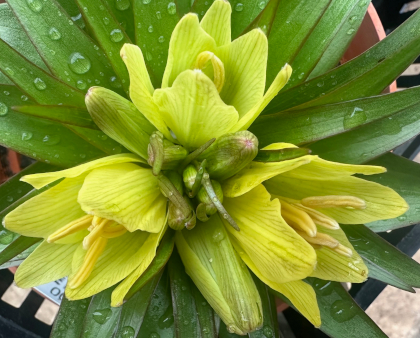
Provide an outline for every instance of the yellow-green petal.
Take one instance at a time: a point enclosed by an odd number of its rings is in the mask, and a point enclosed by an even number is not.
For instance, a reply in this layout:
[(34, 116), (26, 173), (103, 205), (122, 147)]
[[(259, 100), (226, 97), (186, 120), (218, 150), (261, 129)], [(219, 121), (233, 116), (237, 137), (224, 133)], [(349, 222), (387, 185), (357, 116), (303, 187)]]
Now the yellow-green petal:
[(167, 228), (165, 225), (160, 233), (152, 234), (151, 232), (140, 249), (141, 253), (140, 257), (139, 264), (113, 291), (111, 297), (111, 306), (118, 306), (122, 305), (125, 296), (132, 286), (143, 273), (149, 266), (155, 257), (157, 248)]
[(131, 151), (141, 156), (145, 159), (149, 158), (147, 152), (150, 136), (156, 129), (137, 109), (134, 104), (112, 91), (108, 89), (100, 87), (91, 87), (88, 92), (85, 99), (87, 108), (93, 120), (104, 133), (124, 146)]
[(229, 131), (238, 120), (238, 114), (234, 107), (226, 105), (221, 99), (217, 90), (213, 82), (200, 70), (187, 70), (180, 74), (176, 79), (171, 88), (161, 89), (156, 90), (154, 94), (155, 101), (167, 126), (172, 130), (181, 144), (188, 149), (193, 149), (199, 147), (212, 138), (221, 136)]
[(231, 42), (231, 13), (232, 11), (229, 2), (222, 0), (216, 0), (210, 7), (201, 21), (200, 25), (216, 42), (217, 46), (221, 46), (227, 44)]
[(158, 109), (153, 101), (153, 95), (154, 89), (149, 76), (141, 50), (138, 46), (130, 44), (124, 44), (120, 53), (129, 73), (130, 81), (130, 98), (141, 113), (160, 131), (168, 138), (171, 139), (170, 134), (165, 124), (161, 118)]
[(72, 270), (72, 261), (73, 255), (79, 245), (80, 244), (71, 244), (67, 245), (50, 243), (43, 241), (24, 261), (17, 270), (15, 276), (15, 281), (18, 286), (22, 288), (27, 288), (36, 286), (55, 281), (70, 274)]
[[(55, 186), (25, 202), (8, 214), (6, 216), (3, 221), (5, 227), (10, 230), (25, 236), (46, 238), (55, 231), (73, 221), (81, 217), (86, 215), (77, 202), (77, 197), (83, 183), (84, 176), (80, 176), (75, 178), (67, 178)], [(85, 230), (69, 236), (56, 242), (58, 243), (72, 243), (82, 240), (85, 233)]]
[(152, 173), (152, 169), (146, 169), (130, 163), (125, 163), (97, 169), (88, 174), (79, 193), (78, 201), (85, 212), (91, 214), (108, 219), (113, 220), (127, 228), (128, 231), (141, 230), (156, 233), (160, 232), (164, 226), (166, 210), (167, 199), (162, 195), (158, 186), (158, 180)]
[(255, 29), (233, 41), (232, 43), (219, 48), (215, 54), (219, 57), (224, 64), (225, 72), (225, 84), (220, 94), (226, 104), (232, 105), (237, 109), (240, 118), (250, 111), (262, 98), (265, 90), (266, 68), (268, 49), (267, 39), (264, 33), (259, 29)]
[(178, 231), (176, 235), (176, 244), (187, 273), (192, 279), (203, 295), (231, 332), (242, 335), (255, 330), (262, 325), (261, 310), (261, 301), (255, 285), (249, 272), (230, 243), (228, 235), (218, 215), (212, 216), (208, 222), (204, 223), (199, 222), (192, 231)]
[(366, 202), (366, 209), (352, 209), (341, 207), (316, 209), (343, 224), (361, 224), (379, 220), (394, 218), (399, 216), (406, 212), (408, 206), (404, 199), (393, 190), (377, 183), (368, 181), (352, 176), (345, 176), (329, 179), (328, 176), (323, 179), (312, 176), (308, 176), (299, 178), (283, 174), (281, 174), (269, 180), (264, 183), (270, 193), (292, 199), (300, 200), (306, 197), (317, 196), (337, 195), (346, 196), (353, 196), (361, 199)]
[(248, 193), (236, 198), (226, 198), (223, 203), (227, 211), (233, 218), (241, 230), (237, 231), (228, 224), (224, 224), (238, 253), (244, 252), (258, 269), (265, 279), (278, 283), (284, 283), (305, 278), (312, 272), (316, 264), (316, 257), (315, 250), (304, 240), (282, 219), (280, 211), (281, 206), (278, 199), (271, 200), (271, 196), (261, 184)]
[(320, 327), (321, 323), (321, 318), (315, 292), (311, 286), (302, 281), (295, 281), (284, 283), (277, 283), (267, 279), (265, 277), (259, 270), (246, 253), (242, 252), (240, 254), (242, 259), (257, 277), (272, 289), (286, 296), (299, 312), (303, 315), (316, 327)]
[[(127, 276), (141, 263), (143, 254), (142, 246), (150, 235), (148, 232), (137, 231), (133, 233), (127, 233), (119, 237), (113, 239), (109, 239), (104, 251), (97, 261), (89, 277), (78, 287), (73, 289), (67, 288), (65, 292), (67, 298), (74, 300), (83, 299), (91, 296), (104, 290), (120, 281)], [(81, 243), (75, 252), (72, 264), (72, 273), (69, 277), (69, 284), (70, 284), (80, 266), (82, 265), (86, 252)]]
[(231, 131), (245, 130), (248, 129), (251, 125), (261, 113), (263, 110), (287, 83), (291, 76), (292, 72), (292, 69), (287, 63), (281, 70), (278, 74), (269, 88), (262, 98), (256, 103), (254, 107), (243, 116), (241, 118)]
[(177, 76), (186, 70), (194, 67), (197, 57), (202, 52), (207, 51), (214, 52), (216, 48), (216, 42), (200, 25), (197, 14), (189, 13), (184, 16), (177, 24), (172, 34), (169, 46), (168, 58), (162, 82), (162, 88), (171, 87)]
[(96, 168), (114, 164), (132, 162), (137, 162), (146, 163), (146, 161), (140, 157), (136, 155), (132, 154), (117, 154), (88, 162), (72, 168), (60, 171), (35, 174), (25, 176), (21, 178), (21, 181), (31, 184), (34, 188), (39, 189), (50, 183), (51, 183), (63, 177), (68, 178), (73, 178), (83, 174)]
[(352, 250), (352, 256), (348, 257), (338, 253), (330, 248), (324, 247), (316, 250), (318, 263), (311, 276), (326, 280), (345, 282), (360, 283), (365, 281), (368, 276), (368, 269), (360, 256), (348, 240), (344, 232), (340, 229), (334, 230), (318, 227), (319, 231), (331, 236), (337, 240), (343, 245)]
[(228, 179), (222, 183), (223, 192), (226, 197), (235, 197), (240, 196), (251, 190), (263, 182), (282, 173), (289, 171), (308, 164), (314, 156), (308, 155), (302, 157), (290, 160), (279, 162), (266, 163), (260, 162), (253, 162), (247, 167), (242, 170), (237, 174)]

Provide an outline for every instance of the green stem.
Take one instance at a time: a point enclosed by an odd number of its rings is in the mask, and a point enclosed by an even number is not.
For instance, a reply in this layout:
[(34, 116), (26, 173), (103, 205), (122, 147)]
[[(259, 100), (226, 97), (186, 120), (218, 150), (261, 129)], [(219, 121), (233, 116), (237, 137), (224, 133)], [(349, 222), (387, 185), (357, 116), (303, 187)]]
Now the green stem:
[(182, 173), (183, 171), (187, 166), (189, 164), (205, 151), (206, 149), (210, 147), (210, 146), (216, 139), (217, 138), (212, 138), (204, 144), (192, 152), (188, 155), (187, 156), (180, 165), (179, 168), (179, 172)]

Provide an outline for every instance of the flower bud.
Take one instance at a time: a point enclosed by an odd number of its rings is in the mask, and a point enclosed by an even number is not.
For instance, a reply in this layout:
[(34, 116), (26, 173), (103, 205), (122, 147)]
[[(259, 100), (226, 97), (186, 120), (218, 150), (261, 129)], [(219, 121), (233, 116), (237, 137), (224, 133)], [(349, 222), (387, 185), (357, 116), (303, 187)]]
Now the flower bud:
[[(201, 187), (197, 195), (197, 199), (202, 203), (206, 204), (206, 214), (209, 216), (214, 214), (218, 211), (212, 200), (209, 196), (205, 188)], [(214, 180), (211, 180), (211, 183), (215, 192), (217, 197), (222, 204), (223, 201), (223, 192), (220, 183)]]
[(183, 191), (184, 185), (183, 187), (182, 179), (181, 175), (174, 171), (168, 171), (164, 173), (166, 174), (165, 175), (171, 182), (180, 193), (182, 195), (183, 195)]
[(227, 179), (237, 173), (252, 161), (258, 153), (258, 138), (250, 132), (246, 130), (224, 135), (219, 138), (205, 151), (197, 158), (200, 160), (207, 159), (207, 164), (206, 169), (210, 176), (219, 180)]
[[(178, 208), (175, 204), (170, 201), (169, 203), (168, 212), (168, 224), (172, 229), (177, 230), (183, 230), (184, 228), (191, 229), (195, 226), (196, 222), (196, 218), (194, 213), (192, 213), (186, 217), (181, 209)], [(184, 198), (188, 204), (190, 202), (188, 198), (184, 197)]]
[(193, 186), (198, 172), (194, 165), (191, 165), (191, 164), (187, 166), (183, 173), (183, 181), (187, 189), (191, 190)]

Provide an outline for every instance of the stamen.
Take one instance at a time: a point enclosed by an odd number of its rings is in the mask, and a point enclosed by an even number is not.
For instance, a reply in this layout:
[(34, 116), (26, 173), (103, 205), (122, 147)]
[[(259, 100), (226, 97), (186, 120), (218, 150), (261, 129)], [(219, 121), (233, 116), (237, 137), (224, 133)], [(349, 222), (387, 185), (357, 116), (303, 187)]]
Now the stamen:
[(213, 68), (214, 79), (213, 81), (219, 93), (220, 93), (223, 87), (225, 80), (225, 72), (223, 63), (213, 52), (206, 51), (199, 54), (196, 60), (195, 69), (203, 69), (209, 61), (211, 61)]
[(304, 198), (301, 202), (304, 206), (312, 208), (324, 208), (343, 207), (355, 209), (366, 209), (366, 202), (359, 198), (352, 196), (348, 196), (332, 195), (330, 196), (316, 196)]
[(114, 225), (110, 225), (109, 223), (107, 224), (106, 224), (101, 235), (101, 237), (107, 238), (107, 239), (119, 237), (127, 232), (127, 229), (123, 226), (119, 224)]
[(313, 237), (317, 235), (317, 229), (315, 224), (310, 216), (306, 212), (295, 207), (283, 201), (281, 203), (281, 215), (290, 226), (297, 230), (300, 230), (306, 233), (308, 236)]
[(326, 234), (320, 233), (318, 232), (315, 237), (311, 237), (306, 234), (302, 232), (298, 232), (305, 240), (311, 244), (319, 245), (328, 247), (332, 249), (333, 249), (339, 246), (340, 244), (337, 240), (330, 236)]
[(348, 257), (352, 257), (352, 255), (353, 253), (351, 249), (343, 245), (340, 244), (335, 248), (333, 250), (342, 255)]
[(103, 218), (97, 225), (92, 224), (93, 228), (89, 234), (83, 239), (83, 247), (86, 251), (87, 250), (95, 243), (97, 239), (101, 237), (104, 231), (105, 226), (109, 224), (115, 223), (114, 221)]
[(72, 289), (79, 287), (90, 275), (96, 263), (100, 256), (103, 252), (106, 246), (108, 240), (105, 238), (99, 237), (88, 250), (86, 254), (82, 265), (77, 272), (73, 279), (68, 283), (68, 287)]
[(87, 229), (91, 223), (93, 218), (94, 217), (90, 215), (86, 215), (74, 221), (59, 229), (52, 234), (47, 238), (47, 242), (50, 243), (54, 243), (54, 242), (67, 236), (75, 233), (81, 230)]
[(292, 204), (296, 207), (304, 211), (311, 217), (315, 224), (316, 224), (325, 228), (329, 229), (336, 230), (340, 228), (338, 222), (336, 221), (332, 218), (318, 211), (311, 208), (306, 207), (301, 204)]

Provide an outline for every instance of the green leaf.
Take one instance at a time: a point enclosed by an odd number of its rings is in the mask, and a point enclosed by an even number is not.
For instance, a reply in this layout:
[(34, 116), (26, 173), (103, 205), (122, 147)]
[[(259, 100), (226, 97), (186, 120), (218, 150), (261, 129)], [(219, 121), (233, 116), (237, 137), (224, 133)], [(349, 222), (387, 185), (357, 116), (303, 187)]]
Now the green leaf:
[(216, 315), (212, 308), (209, 304), (205, 299), (196, 286), (192, 282), (191, 288), (191, 292), (193, 296), (198, 318), (200, 323), (201, 335), (202, 338), (217, 338), (218, 336), (217, 332)]
[(23, 105), (21, 106), (17, 106), (11, 107), (14, 111), (25, 114), (40, 118), (77, 126), (92, 129), (99, 129), (93, 121), (86, 109), (66, 106), (32, 105)]
[(122, 306), (117, 332), (115, 336), (118, 337), (136, 337), (143, 323), (146, 312), (149, 307), (154, 291), (162, 275), (162, 271), (158, 274), (157, 274), (152, 278), (148, 280), (147, 284), (139, 291), (127, 302)]
[[(299, 50), (288, 63), (292, 66), (293, 72), (292, 76), (285, 87), (284, 90), (295, 86), (305, 81), (316, 67), (326, 51), (335, 38), (338, 33), (343, 33), (341, 29), (343, 25), (348, 27), (344, 35), (340, 34), (338, 37), (340, 44), (339, 48), (334, 49), (333, 60), (329, 60), (329, 67), (324, 67), (324, 71), (317, 70), (319, 76), (336, 65), (359, 28), (356, 24), (361, 22), (361, 20), (364, 16), (370, 1), (362, 0), (337, 0), (329, 2), (330, 4)], [(360, 19), (349, 24), (350, 17), (353, 13), (355, 8), (359, 9), (358, 14)]]
[(74, 301), (70, 301), (65, 297), (63, 297), (58, 314), (53, 326), (50, 338), (79, 338), (82, 333), (84, 319), (90, 302), (92, 298), (88, 298), (81, 300)]
[(251, 126), (249, 130), (256, 135), (259, 141), (259, 146), (263, 147), (276, 142), (286, 142), (298, 145), (314, 141), (335, 135), (382, 118), (390, 116), (410, 107), (418, 109), (420, 102), (420, 87), (415, 87), (409, 89), (386, 95), (372, 97), (343, 102), (338, 103), (288, 111), (262, 116), (255, 121)]
[(131, 41), (135, 41), (135, 34), (134, 15), (133, 8), (131, 0), (105, 0), (108, 4), (108, 8), (113, 12), (113, 14), (128, 35)]
[[(201, 20), (214, 1), (215, 0), (209, 0), (211, 1), (205, 0), (195, 0), (192, 5), (191, 9), (190, 10), (186, 10), (185, 14), (189, 12), (196, 13), (198, 16), (200, 20)], [(182, 2), (184, 3), (188, 3), (188, 1), (183, 0)], [(181, 17), (181, 14), (178, 10), (178, 12)], [(184, 14), (183, 12), (182, 10), (182, 14)], [(178, 7), (179, 9), (179, 4)]]
[(4, 42), (0, 39), (0, 48), (2, 52), (0, 55), (0, 69), (20, 88), (28, 95), (35, 99), (35, 101), (41, 104), (51, 104), (55, 105), (59, 104), (70, 105), (80, 107), (84, 107), (84, 95), (80, 91), (72, 89), (71, 87), (58, 80), (20, 55)]
[(8, 44), (14, 49), (32, 62), (37, 66), (48, 72), (48, 69), (39, 55), (37, 51), (31, 42), (27, 35), (9, 7), (5, 2), (0, 5), (0, 37)]
[(383, 232), (414, 224), (420, 222), (420, 164), (417, 163), (391, 153), (387, 153), (367, 163), (370, 165), (378, 165), (387, 168), (387, 172), (379, 175), (363, 176), (364, 179), (375, 182), (390, 187), (403, 197), (409, 205), (409, 210), (403, 215), (397, 218), (372, 222), (365, 225), (374, 232)]
[(148, 309), (144, 317), (142, 326), (137, 337), (150, 337), (171, 338), (175, 337), (174, 324), (174, 320), (170, 287), (168, 277), (165, 270), (156, 288)]
[[(307, 282), (313, 287), (316, 293), (321, 316), (322, 323), (320, 329), (330, 337), (339, 338), (385, 338), (387, 337), (380, 329), (357, 304), (343, 287), (340, 283), (322, 280), (315, 278), (307, 278)], [(288, 299), (276, 291), (271, 290), (275, 295), (283, 300), (293, 307)]]
[(410, 257), (400, 251), (381, 237), (373, 232), (363, 225), (341, 225), (349, 240), (353, 246), (367, 264), (369, 269), (369, 277), (379, 280), (407, 291), (414, 292), (413, 287), (417, 288), (420, 287), (420, 264), (415, 261)]
[(9, 0), (8, 3), (22, 25), (41, 56), (53, 74), (59, 78), (64, 82), (78, 89), (85, 91), (93, 84), (98, 84), (108, 88), (112, 88), (112, 79), (115, 75), (103, 51), (79, 28), (62, 8), (55, 0), (47, 1), (31, 1)]
[[(379, 94), (401, 74), (417, 57), (420, 53), (420, 11), (418, 11), (386, 38), (358, 57), (331, 71), (293, 88), (283, 91), (275, 98), (271, 102), (264, 112), (268, 114), (274, 113), (294, 107), (302, 105), (306, 107), (351, 100)], [(282, 44), (279, 53), (284, 53), (287, 48)], [(269, 69), (273, 70), (274, 69), (269, 63)], [(304, 17), (303, 13), (298, 14)]]
[(43, 161), (56, 165), (64, 167), (70, 167), (91, 159), (98, 158), (104, 156), (105, 154), (82, 139), (60, 124), (55, 122), (43, 120), (11, 111), (11, 107), (22, 103), (21, 97), (27, 98), (21, 91), (14, 86), (0, 86), (0, 90), (7, 89), (9, 95), (2, 96), (2, 103), (7, 107), (5, 115), (0, 116), (0, 144), (6, 147), (13, 149), (22, 154)]
[(170, 0), (155, 1), (143, 0), (134, 0), (134, 16), (136, 31), (135, 30), (136, 37), (135, 41), (142, 50), (152, 83), (155, 88), (160, 87), (168, 55), (169, 43), (171, 35), (179, 19), (176, 10), (176, 4)]
[(22, 252), (7, 262), (1, 265), (0, 264), (0, 269), (4, 269), (17, 266), (21, 264), (38, 246), (41, 242), (38, 242)]
[[(14, 258), (21, 253), (35, 244), (41, 242), (42, 238), (36, 238), (21, 236), (20, 236), (15, 240), (2, 251), (1, 250), (0, 257), (0, 266), (12, 259)], [(1, 234), (0, 232), (0, 236), (2, 236)]]
[(325, 11), (331, 0), (310, 1), (312, 0), (290, 0), (288, 1), (280, 1), (274, 21), (268, 39), (269, 49), (267, 68), (267, 87), (271, 84), (277, 74), (286, 63), (290, 63), (298, 53)]
[(106, 134), (99, 130), (88, 129), (73, 125), (67, 125), (67, 128), (74, 132), (75, 134), (79, 136), (92, 145), (101, 150), (108, 155), (118, 154), (124, 152), (129, 152), (117, 142), (107, 136)]
[(121, 307), (110, 307), (111, 298), (111, 294), (115, 287), (113, 286), (93, 296), (84, 320), (83, 330), (79, 338), (112, 338), (117, 328), (118, 319), (121, 311)]
[(254, 20), (261, 12), (267, 4), (268, 0), (240, 0), (242, 1), (234, 0), (229, 0), (232, 7), (231, 25), (232, 27), (232, 40), (237, 38)]
[(165, 234), (160, 243), (154, 259), (147, 269), (136, 282), (135, 282), (126, 295), (125, 299), (130, 299), (152, 279), (162, 271), (170, 257), (173, 251), (174, 245), (174, 232), (172, 229), (168, 229)]
[(254, 29), (260, 29), (269, 37), (274, 20), (276, 16), (278, 7), (281, 0), (269, 0), (267, 4), (263, 10), (244, 31), (241, 35), (242, 35)]
[(112, 82), (113, 87), (118, 89), (122, 86), (125, 92), (128, 94), (129, 84), (129, 77), (127, 69), (120, 55), (120, 50), (125, 43), (131, 43), (130, 39), (113, 14), (106, 1), (104, 0), (100, 0), (93, 2), (89, 0), (76, 0), (88, 25), (92, 33), (102, 50), (106, 51), (106, 55), (111, 63), (112, 67), (119, 79), (119, 81), (115, 76)]
[(383, 118), (349, 131), (315, 142), (308, 147), (316, 154), (319, 154), (322, 158), (333, 161), (358, 164), (365, 162), (391, 150), (410, 139), (419, 133), (420, 127), (420, 109), (415, 105), (403, 110), (391, 116)]

